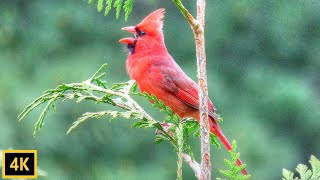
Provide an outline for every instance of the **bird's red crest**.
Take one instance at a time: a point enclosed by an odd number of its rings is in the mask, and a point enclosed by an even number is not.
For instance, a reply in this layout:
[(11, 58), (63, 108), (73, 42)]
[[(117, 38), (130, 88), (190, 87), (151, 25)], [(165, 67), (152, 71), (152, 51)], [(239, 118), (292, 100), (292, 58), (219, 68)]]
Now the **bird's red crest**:
[(156, 10), (151, 13), (140, 22), (136, 27), (148, 33), (157, 33), (157, 31), (162, 31), (163, 24), (163, 20), (165, 11), (165, 9), (163, 8)]

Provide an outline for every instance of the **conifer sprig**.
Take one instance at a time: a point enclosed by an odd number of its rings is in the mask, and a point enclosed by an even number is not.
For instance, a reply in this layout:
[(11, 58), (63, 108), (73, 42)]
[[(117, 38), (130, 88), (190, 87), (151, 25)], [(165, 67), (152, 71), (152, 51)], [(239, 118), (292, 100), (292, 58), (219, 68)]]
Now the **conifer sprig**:
[(311, 169), (310, 169), (305, 165), (303, 164), (299, 164), (296, 169), (299, 175), (299, 177), (295, 177), (295, 174), (289, 170), (283, 169), (282, 174), (282, 180), (319, 180), (320, 178), (320, 160), (315, 157), (316, 156), (311, 155), (309, 162), (311, 166)]
[(104, 8), (104, 15), (107, 16), (112, 9), (113, 7), (116, 11), (116, 18), (118, 19), (122, 10), (124, 11), (125, 15), (125, 20), (126, 22), (129, 16), (132, 11), (134, 0), (88, 0), (89, 5), (90, 4), (92, 4), (96, 3), (98, 12), (101, 12)]
[[(178, 165), (179, 169), (179, 173), (178, 178), (181, 178), (182, 169), (181, 158), (183, 158), (195, 172), (196, 176), (198, 176), (199, 165), (194, 159), (192, 150), (189, 141), (190, 136), (193, 135), (198, 138), (199, 134), (199, 123), (192, 119), (180, 119), (171, 109), (155, 96), (150, 94), (137, 92), (137, 86), (135, 81), (131, 80), (127, 82), (119, 83), (107, 84), (105, 70), (108, 65), (104, 64), (88, 79), (79, 83), (62, 84), (53, 89), (50, 89), (46, 91), (39, 97), (28, 105), (21, 113), (18, 117), (19, 121), (23, 119), (34, 109), (43, 104), (46, 104), (35, 124), (34, 135), (43, 127), (45, 118), (49, 110), (56, 111), (55, 105), (58, 101), (73, 100), (77, 103), (84, 101), (92, 101), (98, 104), (99, 103), (108, 104), (117, 107), (116, 111), (108, 109), (103, 111), (93, 112), (86, 112), (73, 123), (67, 132), (67, 134), (83, 123), (90, 119), (100, 119), (104, 117), (109, 117), (110, 120), (120, 117), (127, 119), (132, 119), (136, 121), (131, 125), (134, 128), (156, 129), (155, 142), (157, 144), (164, 142), (170, 142), (174, 150), (179, 154), (179, 161)], [(152, 102), (152, 106), (158, 109), (167, 115), (167, 117), (160, 121), (156, 120), (143, 109), (133, 98), (138, 96), (144, 98), (147, 100)], [(214, 135), (212, 134), (211, 139), (211, 143), (220, 147)], [(232, 161), (238, 156), (233, 150), (230, 154)], [(242, 168), (230, 167), (233, 173), (237, 173)], [(226, 175), (229, 172), (224, 171)]]

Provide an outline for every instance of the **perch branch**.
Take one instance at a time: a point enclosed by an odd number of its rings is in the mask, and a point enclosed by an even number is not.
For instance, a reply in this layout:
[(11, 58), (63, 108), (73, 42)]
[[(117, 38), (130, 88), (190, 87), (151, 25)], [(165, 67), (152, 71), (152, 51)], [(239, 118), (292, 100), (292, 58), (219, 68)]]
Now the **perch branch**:
[(197, 0), (197, 19), (194, 18), (186, 8), (182, 4), (181, 0), (173, 0), (174, 4), (178, 7), (183, 15), (187, 20), (191, 27), (193, 31), (196, 47), (197, 66), (197, 70), (199, 89), (199, 99), (200, 121), (201, 148), (201, 175), (197, 178), (205, 180), (211, 180), (211, 172), (210, 151), (210, 131), (208, 119), (208, 90), (207, 83), (206, 64), (205, 41), (204, 35), (205, 25), (205, 14), (206, 0)]

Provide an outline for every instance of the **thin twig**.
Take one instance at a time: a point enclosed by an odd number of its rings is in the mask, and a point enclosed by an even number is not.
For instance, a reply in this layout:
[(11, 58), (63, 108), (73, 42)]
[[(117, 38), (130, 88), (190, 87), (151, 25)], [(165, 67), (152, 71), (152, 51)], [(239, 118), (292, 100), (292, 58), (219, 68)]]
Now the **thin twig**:
[(199, 163), (192, 159), (189, 155), (183, 153), (181, 154), (187, 164), (192, 168), (194, 172), (196, 177), (199, 179), (200, 177), (201, 172)]
[(186, 19), (190, 25), (193, 30), (197, 25), (197, 23), (195, 19), (192, 15), (188, 10), (188, 9), (185, 8), (181, 1), (182, 0), (172, 0), (174, 3), (180, 10), (183, 15)]

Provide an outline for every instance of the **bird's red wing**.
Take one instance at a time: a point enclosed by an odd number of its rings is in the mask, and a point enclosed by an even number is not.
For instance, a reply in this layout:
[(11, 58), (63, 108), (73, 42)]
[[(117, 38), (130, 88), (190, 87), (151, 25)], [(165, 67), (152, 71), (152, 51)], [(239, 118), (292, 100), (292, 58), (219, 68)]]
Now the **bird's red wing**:
[[(198, 89), (193, 89), (186, 91), (180, 88), (178, 88), (178, 90), (176, 94), (175, 95), (185, 103), (194, 108), (199, 109), (198, 91)], [(215, 109), (212, 102), (211, 102), (209, 98), (208, 103), (208, 110), (209, 116), (213, 117), (215, 120), (219, 120), (216, 118), (218, 118), (217, 114), (213, 111), (215, 111)]]
[[(186, 104), (196, 109), (199, 109), (198, 87), (198, 85), (188, 77), (184, 73), (181, 69), (181, 72), (178, 73), (174, 72), (166, 72), (164, 76), (163, 88), (167, 89), (166, 90), (171, 92), (182, 101)], [(215, 112), (215, 108), (213, 104), (209, 98), (208, 103), (208, 110), (209, 116), (213, 117), (216, 121), (217, 120), (217, 116)], [(177, 76), (175, 75), (178, 74)]]

